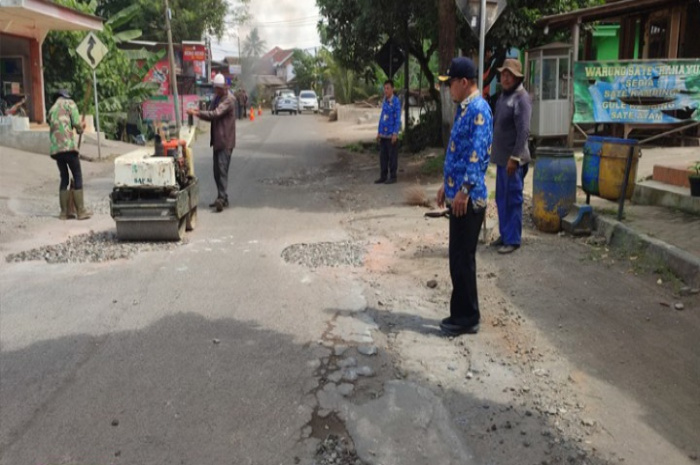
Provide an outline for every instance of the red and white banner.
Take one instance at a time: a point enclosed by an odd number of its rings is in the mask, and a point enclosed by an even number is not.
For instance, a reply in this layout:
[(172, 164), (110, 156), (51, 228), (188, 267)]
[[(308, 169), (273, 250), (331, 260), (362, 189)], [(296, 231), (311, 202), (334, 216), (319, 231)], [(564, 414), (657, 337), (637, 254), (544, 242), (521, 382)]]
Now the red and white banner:
[(206, 61), (206, 49), (204, 45), (187, 45), (183, 44), (183, 61)]

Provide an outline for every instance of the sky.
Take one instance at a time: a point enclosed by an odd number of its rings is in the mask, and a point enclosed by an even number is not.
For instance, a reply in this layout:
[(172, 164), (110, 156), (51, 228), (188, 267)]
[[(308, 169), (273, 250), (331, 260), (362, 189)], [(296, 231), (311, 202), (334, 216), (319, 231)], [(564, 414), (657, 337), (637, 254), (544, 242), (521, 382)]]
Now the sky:
[(320, 17), (318, 11), (315, 0), (251, 0), (250, 5), (250, 12), (252, 17), (249, 23), (238, 30), (230, 29), (228, 34), (218, 44), (215, 38), (212, 42), (214, 60), (221, 60), (226, 56), (238, 56), (238, 34), (240, 34), (241, 45), (252, 29), (257, 27), (259, 35), (266, 44), (266, 51), (276, 46), (284, 49), (295, 48), (307, 49), (321, 46), (316, 26)]

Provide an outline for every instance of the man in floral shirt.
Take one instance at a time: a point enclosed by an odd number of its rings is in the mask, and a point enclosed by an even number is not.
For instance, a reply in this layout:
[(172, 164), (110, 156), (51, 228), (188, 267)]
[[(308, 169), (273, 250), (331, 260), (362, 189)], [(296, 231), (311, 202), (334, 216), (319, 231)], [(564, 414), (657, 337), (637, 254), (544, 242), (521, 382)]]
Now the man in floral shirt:
[(391, 184), (396, 183), (397, 177), (398, 153), (398, 137), (401, 127), (401, 104), (399, 99), (394, 93), (394, 86), (393, 81), (387, 80), (384, 84), (384, 91), (385, 97), (383, 101), (378, 130), (377, 139), (380, 144), (380, 177), (374, 182), (378, 184), (381, 183)]
[(474, 63), (469, 58), (460, 57), (453, 59), (446, 74), (438, 78), (449, 87), (450, 94), (457, 105), (457, 109), (444, 164), (444, 181), (437, 194), (437, 204), (442, 207), (446, 202), (450, 210), (449, 255), (450, 272), (453, 288), (450, 305), (450, 316), (442, 320), (440, 327), (445, 334), (452, 336), (478, 333), (480, 316), (477, 292), (476, 261), (475, 256), (479, 233), (484, 217), (488, 196), (484, 178), (489, 162), (493, 134), (491, 109), (481, 95), (476, 83), (477, 72)]
[(66, 90), (60, 90), (54, 94), (55, 103), (48, 112), (48, 122), (50, 126), (50, 155), (57, 163), (60, 175), (59, 200), (61, 209), (59, 218), (63, 220), (67, 219), (69, 196), (67, 189), (69, 184), (69, 169), (74, 181), (73, 191), (78, 220), (90, 219), (92, 213), (85, 209), (82, 185), (83, 181), (79, 156), (74, 135), (83, 133), (85, 126), (85, 121), (81, 122), (78, 108)]

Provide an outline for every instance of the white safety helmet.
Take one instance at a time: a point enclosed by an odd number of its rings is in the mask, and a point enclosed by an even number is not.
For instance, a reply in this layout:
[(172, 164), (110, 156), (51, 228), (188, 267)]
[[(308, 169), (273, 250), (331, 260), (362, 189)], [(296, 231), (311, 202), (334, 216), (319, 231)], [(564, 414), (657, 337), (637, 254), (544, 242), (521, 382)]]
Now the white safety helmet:
[(216, 87), (225, 87), (226, 83), (225, 79), (223, 75), (219, 73), (220, 74), (216, 74), (213, 80), (213, 85)]

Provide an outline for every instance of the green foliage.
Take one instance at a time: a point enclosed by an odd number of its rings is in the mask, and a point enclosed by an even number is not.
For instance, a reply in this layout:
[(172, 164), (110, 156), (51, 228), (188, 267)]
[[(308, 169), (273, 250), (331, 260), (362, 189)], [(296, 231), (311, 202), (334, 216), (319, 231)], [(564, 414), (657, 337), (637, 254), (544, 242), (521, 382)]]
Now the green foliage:
[(426, 159), (421, 168), (421, 174), (428, 176), (433, 176), (443, 174), (445, 154), (441, 153), (440, 155), (430, 158)]
[(314, 56), (307, 52), (296, 48), (293, 53), (293, 59), (292, 63), (295, 74), (295, 81), (299, 89), (313, 89), (318, 95), (322, 95), (324, 71), (328, 68), (319, 55)]
[(427, 147), (438, 147), (442, 145), (441, 136), (441, 114), (437, 111), (428, 111), (421, 114), (420, 118), (417, 124), (411, 126), (404, 136), (404, 146), (411, 152), (415, 153), (420, 151)]
[[(174, 42), (181, 42), (185, 40), (202, 40), (206, 34), (222, 38), (228, 25), (240, 24), (248, 18), (248, 7), (250, 0), (238, 0), (230, 4), (225, 0), (169, 0), (169, 6), (172, 12), (171, 29)], [(162, 0), (98, 0), (96, 14), (109, 19), (131, 7), (139, 13), (128, 22), (133, 29), (139, 29), (143, 31), (142, 39), (163, 42), (167, 42), (167, 33), (165, 27), (165, 17), (164, 4)], [(120, 22), (112, 26), (117, 28), (127, 23)]]
[(508, 6), (486, 37), (486, 46), (497, 54), (512, 47), (526, 49), (557, 41), (568, 41), (570, 37), (570, 31), (567, 29), (545, 35), (543, 30), (535, 26), (535, 21), (543, 17), (606, 3), (602, 0), (508, 0)]
[(317, 4), (324, 21), (319, 27), (323, 43), (333, 50), (333, 55), (338, 64), (364, 78), (370, 77), (374, 80), (374, 57), (381, 46), (391, 37), (415, 58), (426, 77), (430, 88), (434, 82), (434, 75), (430, 68), (430, 60), (437, 48), (438, 17), (434, 2), (422, 0), (361, 0), (350, 2), (343, 0), (318, 0)]
[(364, 152), (364, 149), (362, 145), (363, 144), (357, 143), (352, 143), (345, 146), (343, 148), (351, 152), (356, 153), (360, 153)]
[[(153, 54), (144, 50), (125, 52), (116, 47), (126, 37), (138, 37), (133, 29), (121, 33), (114, 30), (117, 26), (131, 25), (131, 21), (140, 13), (137, 8), (128, 8), (105, 21), (103, 32), (95, 33), (109, 50), (96, 70), (98, 96), (99, 96), (101, 130), (110, 136), (116, 136), (117, 126), (125, 121), (128, 112), (136, 110), (142, 102), (154, 95), (157, 85), (142, 82), (144, 76), (150, 69), (165, 53)], [(47, 109), (53, 104), (52, 97), (55, 91), (62, 88), (68, 89), (81, 111), (90, 114), (94, 114), (94, 96), (92, 96), (92, 70), (76, 52), (76, 48), (85, 36), (85, 32), (53, 31), (48, 34), (42, 49), (47, 102)], [(59, 0), (62, 5), (90, 14), (95, 14), (95, 4), (86, 4), (73, 0)], [(139, 66), (135, 59), (145, 60), (144, 66)]]
[[(348, 104), (358, 100), (363, 99), (376, 92), (372, 84), (374, 74), (369, 78), (343, 66), (337, 61), (332, 53), (325, 48), (321, 48), (318, 53), (318, 57), (322, 72), (322, 80), (323, 84), (333, 83), (336, 102), (342, 104)], [(374, 68), (367, 69), (374, 73)]]
[(700, 176), (700, 161), (697, 161), (689, 166), (689, 169), (695, 172), (695, 176)]

